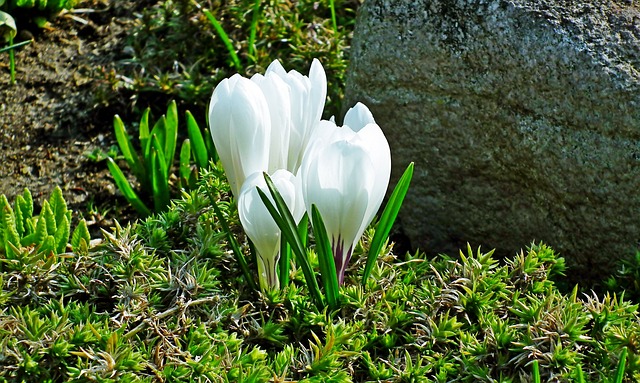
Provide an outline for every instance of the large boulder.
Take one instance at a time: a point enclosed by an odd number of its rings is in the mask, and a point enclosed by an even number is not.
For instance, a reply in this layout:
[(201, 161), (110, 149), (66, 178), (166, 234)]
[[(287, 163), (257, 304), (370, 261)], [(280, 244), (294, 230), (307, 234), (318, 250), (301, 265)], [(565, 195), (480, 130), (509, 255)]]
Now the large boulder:
[(640, 237), (640, 9), (632, 1), (490, 0), (367, 0), (360, 9), (351, 50), (351, 65), (347, 81), (346, 106), (361, 101), (369, 106), (391, 143), (395, 180), (411, 160), (416, 162), (415, 178), (400, 216), (401, 227), (413, 246), (428, 252), (454, 253), (467, 242), (492, 248), (507, 256), (535, 241), (544, 241), (566, 257), (575, 278), (601, 277), (613, 269), (619, 259), (635, 253)]

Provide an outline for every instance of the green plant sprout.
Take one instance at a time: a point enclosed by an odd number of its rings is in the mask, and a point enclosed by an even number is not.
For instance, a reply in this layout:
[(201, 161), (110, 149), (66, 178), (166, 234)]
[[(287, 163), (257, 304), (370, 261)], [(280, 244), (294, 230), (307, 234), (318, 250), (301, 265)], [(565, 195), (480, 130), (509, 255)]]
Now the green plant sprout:
[[(127, 130), (119, 116), (114, 116), (114, 128), (117, 141), (123, 156), (129, 168), (139, 183), (141, 193), (151, 197), (153, 201), (153, 211), (158, 212), (166, 210), (169, 205), (172, 171), (177, 145), (179, 123), (176, 102), (171, 101), (165, 114), (149, 130), (149, 107), (144, 112), (139, 123), (139, 135), (140, 153), (136, 152)], [(187, 110), (186, 121), (188, 138), (183, 141), (179, 157), (179, 177), (181, 186), (188, 189), (194, 187), (197, 177), (197, 167), (203, 168), (207, 166), (209, 158), (215, 158), (215, 151), (209, 135), (206, 131), (203, 136), (193, 116)], [(107, 156), (107, 164), (116, 184), (127, 200), (141, 215), (146, 216), (151, 215), (151, 210), (145, 203), (134, 189), (112, 156)], [(193, 155), (195, 159), (196, 169), (192, 169), (190, 162)]]
[(32, 196), (28, 189), (24, 190), (23, 194), (17, 196), (12, 208), (4, 194), (0, 196), (0, 253), (4, 254), (4, 262), (0, 264), (0, 270), (4, 267), (14, 268), (21, 264), (26, 256), (33, 257), (30, 249), (34, 249), (36, 254), (61, 254), (65, 252), (70, 238), (72, 250), (81, 253), (85, 253), (89, 247), (90, 237), (87, 228), (86, 221), (82, 219), (70, 237), (71, 212), (68, 208), (60, 189), (57, 185), (49, 199), (44, 201), (39, 215), (35, 216)]

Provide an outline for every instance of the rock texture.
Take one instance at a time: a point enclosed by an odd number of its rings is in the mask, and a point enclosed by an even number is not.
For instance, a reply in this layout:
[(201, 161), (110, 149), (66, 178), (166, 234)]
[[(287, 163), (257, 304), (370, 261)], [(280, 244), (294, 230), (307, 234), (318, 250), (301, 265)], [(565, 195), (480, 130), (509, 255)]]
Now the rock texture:
[(565, 256), (576, 277), (601, 277), (614, 268), (618, 259), (632, 255), (637, 250), (640, 234), (640, 7), (631, 1), (491, 0), (367, 0), (360, 9), (352, 47), (345, 106), (360, 101), (368, 105), (390, 141), (396, 180), (410, 160), (416, 162), (415, 178), (400, 216), (402, 228), (413, 246), (429, 252), (455, 253), (467, 242), (510, 255), (534, 241), (544, 241)]

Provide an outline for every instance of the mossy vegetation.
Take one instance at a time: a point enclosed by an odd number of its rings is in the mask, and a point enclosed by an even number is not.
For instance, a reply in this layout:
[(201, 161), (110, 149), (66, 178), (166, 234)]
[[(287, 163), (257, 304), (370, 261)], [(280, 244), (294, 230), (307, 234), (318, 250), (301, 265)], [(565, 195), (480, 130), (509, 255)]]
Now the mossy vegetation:
[[(210, 206), (214, 197), (234, 228), (238, 230), (235, 208), (225, 201), (228, 190), (219, 169), (204, 172), (199, 188), (174, 201), (169, 211), (126, 226), (119, 225), (89, 246), (68, 247), (62, 254), (43, 246), (22, 245), (31, 256), (11, 260), (2, 252), (0, 304), (0, 381), (119, 381), (345, 381), (442, 381), (484, 382), (532, 380), (532, 362), (537, 360), (542, 381), (576, 381), (578, 368), (588, 382), (613, 381), (623, 348), (628, 348), (624, 382), (640, 380), (640, 359), (637, 354), (640, 326), (637, 305), (616, 294), (598, 296), (575, 289), (567, 295), (559, 292), (554, 281), (565, 271), (563, 260), (544, 244), (536, 244), (509, 260), (497, 261), (490, 252), (467, 248), (456, 257), (442, 256), (429, 260), (422, 254), (395, 254), (389, 245), (375, 265), (365, 287), (360, 284), (370, 235), (356, 250), (337, 311), (318, 310), (306, 290), (301, 270), (292, 270), (290, 283), (280, 292), (262, 295), (248, 287)], [(317, 271), (317, 259), (310, 260)]]

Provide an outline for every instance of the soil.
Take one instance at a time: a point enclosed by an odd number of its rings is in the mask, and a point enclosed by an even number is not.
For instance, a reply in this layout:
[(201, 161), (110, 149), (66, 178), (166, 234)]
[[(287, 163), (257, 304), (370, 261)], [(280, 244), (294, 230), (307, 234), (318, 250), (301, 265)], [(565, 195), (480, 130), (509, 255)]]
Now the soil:
[(143, 6), (143, 1), (98, 0), (81, 3), (74, 12), (64, 12), (50, 19), (50, 24), (44, 30), (28, 24), (28, 18), (16, 15), (19, 33), (16, 42), (32, 39), (32, 43), (16, 50), (16, 84), (10, 84), (9, 57), (7, 52), (0, 54), (0, 194), (5, 194), (10, 201), (28, 187), (38, 206), (47, 198), (56, 185), (60, 186), (71, 209), (82, 214), (89, 221), (97, 226), (110, 224), (102, 214), (125, 207), (127, 202), (119, 196), (104, 162), (91, 161), (85, 154), (101, 149), (105, 151), (114, 144), (112, 123), (114, 114), (126, 112), (125, 95), (112, 94), (104, 96), (104, 89), (108, 89), (109, 76), (113, 76), (114, 63), (121, 59), (128, 35), (135, 23), (136, 10)]

